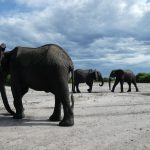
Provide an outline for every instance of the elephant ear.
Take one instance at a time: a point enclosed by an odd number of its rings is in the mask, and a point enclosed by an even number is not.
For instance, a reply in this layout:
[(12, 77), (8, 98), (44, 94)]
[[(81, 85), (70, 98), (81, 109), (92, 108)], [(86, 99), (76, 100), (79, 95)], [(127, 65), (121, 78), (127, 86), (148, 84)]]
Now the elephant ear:
[(119, 76), (125, 75), (124, 74), (125, 72), (123, 71), (125, 70), (119, 69), (118, 68), (117, 73)]

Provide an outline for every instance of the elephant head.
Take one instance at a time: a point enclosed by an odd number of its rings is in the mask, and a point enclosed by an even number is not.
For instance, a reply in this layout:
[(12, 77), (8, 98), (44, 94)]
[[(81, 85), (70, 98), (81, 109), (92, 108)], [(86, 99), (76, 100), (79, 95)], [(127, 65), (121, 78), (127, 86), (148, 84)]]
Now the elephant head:
[(95, 79), (96, 81), (100, 81), (102, 83), (98, 85), (100, 86), (103, 86), (104, 83), (102, 75), (99, 71), (95, 70), (94, 73)]
[(4, 75), (5, 77), (3, 69), (3, 61), (5, 58), (5, 54), (4, 53), (6, 46), (3, 42), (0, 46), (0, 89), (1, 95), (3, 102), (4, 105), (6, 109), (9, 113), (13, 115), (14, 114), (15, 114), (11, 109), (9, 105), (6, 93), (4, 84), (5, 80), (4, 77), (5, 79)]
[(109, 90), (111, 90), (111, 78), (115, 78), (118, 79), (123, 77), (124, 73), (125, 72), (121, 69), (116, 69), (118, 70), (112, 70), (109, 77)]

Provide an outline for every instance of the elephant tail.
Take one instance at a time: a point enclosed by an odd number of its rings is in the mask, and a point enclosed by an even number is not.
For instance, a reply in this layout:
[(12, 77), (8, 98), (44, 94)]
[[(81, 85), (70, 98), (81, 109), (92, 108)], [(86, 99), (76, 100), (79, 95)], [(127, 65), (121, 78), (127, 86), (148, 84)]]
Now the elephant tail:
[(75, 90), (74, 89), (74, 67), (72, 66), (70, 66), (71, 76), (72, 85), (71, 98), (71, 107), (73, 110), (74, 106), (74, 98), (73, 94)]
[(74, 109), (74, 97), (72, 92), (71, 94), (71, 101), (72, 105), (71, 103), (71, 108)]
[(72, 93), (75, 93), (74, 84), (74, 67), (72, 66), (71, 65), (69, 71), (71, 72), (71, 76), (72, 88)]

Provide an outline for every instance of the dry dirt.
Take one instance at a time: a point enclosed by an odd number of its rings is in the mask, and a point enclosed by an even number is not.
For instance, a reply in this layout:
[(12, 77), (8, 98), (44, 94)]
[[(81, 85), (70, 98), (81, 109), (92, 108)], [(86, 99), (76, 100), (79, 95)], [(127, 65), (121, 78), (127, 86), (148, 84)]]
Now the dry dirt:
[[(53, 123), (53, 122), (46, 121), (52, 113), (54, 104), (54, 97), (51, 93), (38, 92), (31, 90), (24, 96), (23, 101), (24, 104), (26, 117), (22, 120), (13, 120), (11, 116), (5, 114), (7, 114), (1, 101), (0, 105), (0, 150), (149, 150), (150, 148), (150, 84), (138, 84), (140, 92), (135, 92), (135, 90), (132, 86), (132, 93), (123, 92), (125, 93), (120, 93), (120, 89), (119, 84), (116, 89), (115, 93), (111, 93), (108, 89), (108, 85), (106, 82), (103, 87), (99, 87), (98, 84), (94, 84), (93, 89), (93, 93), (87, 93), (87, 86), (84, 84), (80, 85), (80, 89), (84, 93), (74, 94), (75, 100), (75, 106), (74, 110), (75, 118), (75, 125), (72, 127), (59, 127), (57, 122)], [(10, 102), (12, 108), (12, 103), (13, 99), (9, 88), (7, 87), (8, 98)], [(127, 85), (125, 85), (125, 91), (127, 90)]]

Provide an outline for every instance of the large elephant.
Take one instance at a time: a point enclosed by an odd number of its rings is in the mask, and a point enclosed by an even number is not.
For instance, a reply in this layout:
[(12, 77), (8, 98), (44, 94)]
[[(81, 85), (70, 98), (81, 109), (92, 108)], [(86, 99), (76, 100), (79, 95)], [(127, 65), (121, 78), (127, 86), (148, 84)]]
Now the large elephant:
[[(135, 87), (137, 93), (139, 91), (137, 86), (136, 83), (136, 77), (132, 71), (130, 70), (126, 70), (118, 69), (116, 70), (112, 70), (109, 77), (109, 88), (113, 93), (114, 91), (116, 86), (120, 81), (121, 91), (122, 93), (123, 91), (123, 86), (124, 82), (127, 82), (129, 86), (129, 88), (127, 92), (131, 92), (131, 84), (132, 82)], [(116, 78), (115, 81), (114, 85), (113, 86), (112, 91), (111, 88), (111, 78)]]
[[(70, 103), (69, 97), (69, 93), (68, 82), (70, 71), (73, 75), (74, 71), (73, 62), (69, 56), (62, 48), (57, 45), (53, 44), (48, 44), (37, 48), (19, 47), (14, 48), (13, 50), (8, 52), (4, 52), (5, 49), (4, 44), (0, 46), (0, 86), (1, 94), (6, 110), (12, 114), (14, 119), (20, 119), (24, 117), (24, 110), (22, 102), (22, 97), (27, 93), (29, 88), (39, 91), (52, 92), (55, 96), (55, 105), (53, 113), (48, 120), (53, 121), (60, 121), (59, 126), (72, 126), (74, 123), (74, 118), (73, 109)], [(12, 93), (14, 100), (14, 105), (16, 110), (16, 114), (10, 109), (5, 91), (4, 83), (4, 79), (7, 74), (11, 74), (11, 87)], [(61, 121), (61, 104), (63, 105), (64, 115), (63, 119)], [(73, 104), (73, 94), (71, 98)], [(72, 87), (73, 90), (73, 84)]]
[[(92, 91), (93, 81), (95, 80), (100, 81), (102, 82), (100, 86), (103, 86), (104, 82), (101, 74), (99, 71), (90, 69), (86, 70), (78, 69), (74, 71), (74, 92), (78, 92), (79, 93), (80, 93), (79, 86), (80, 83), (86, 83), (89, 87), (88, 92), (91, 92)], [(76, 87), (76, 91), (75, 91), (75, 87)]]

